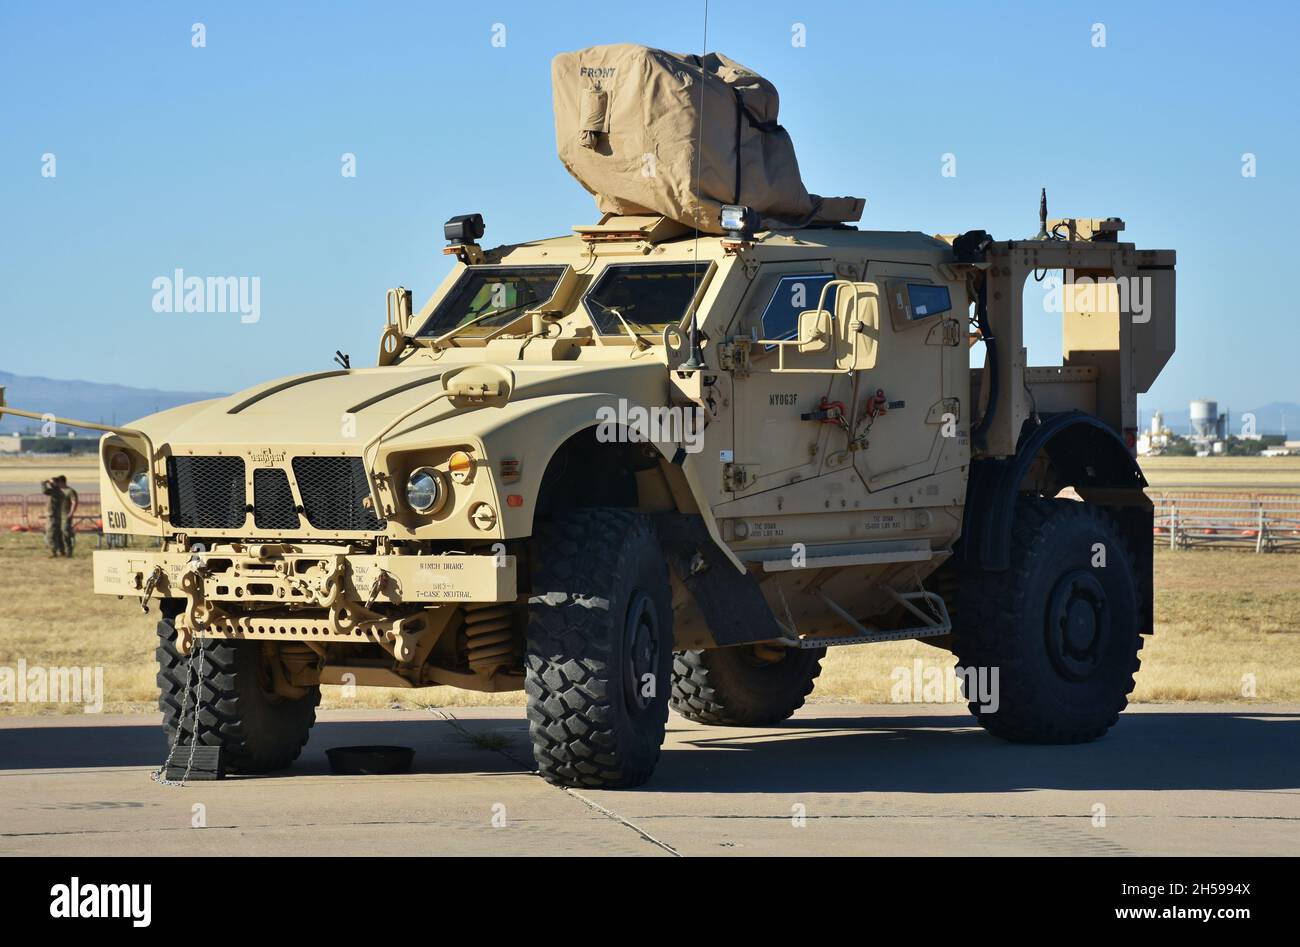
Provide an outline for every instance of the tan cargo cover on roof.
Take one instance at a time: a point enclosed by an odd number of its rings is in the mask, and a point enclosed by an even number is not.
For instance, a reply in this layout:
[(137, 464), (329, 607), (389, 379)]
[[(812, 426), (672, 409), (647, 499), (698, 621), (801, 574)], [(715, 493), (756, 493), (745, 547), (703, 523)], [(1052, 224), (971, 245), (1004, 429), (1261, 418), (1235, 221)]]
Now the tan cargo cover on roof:
[(721, 233), (717, 215), (722, 204), (735, 203), (751, 206), (771, 224), (802, 225), (807, 223), (859, 219), (864, 202), (853, 198), (822, 199), (808, 193), (802, 184), (791, 138), (777, 122), (779, 97), (771, 82), (720, 54), (681, 55), (631, 44), (614, 44), (557, 55), (551, 64), (558, 153), (565, 166), (596, 199), (600, 212), (623, 215), (660, 214), (710, 233)]

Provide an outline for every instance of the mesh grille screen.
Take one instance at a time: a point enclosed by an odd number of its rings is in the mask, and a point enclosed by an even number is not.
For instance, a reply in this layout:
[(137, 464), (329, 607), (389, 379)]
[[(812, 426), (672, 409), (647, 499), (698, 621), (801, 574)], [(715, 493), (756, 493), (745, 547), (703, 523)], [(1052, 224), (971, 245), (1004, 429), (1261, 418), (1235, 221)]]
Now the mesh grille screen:
[(259, 529), (284, 530), (297, 529), (301, 522), (295, 506), (287, 475), (283, 469), (255, 469), (253, 477), (255, 524)]
[(246, 514), (246, 495), (243, 458), (224, 456), (172, 456), (167, 463), (172, 526), (190, 529), (235, 529), (244, 525)]
[(373, 510), (363, 505), (370, 495), (362, 459), (358, 457), (295, 457), (291, 464), (308, 521), (314, 528), (329, 530), (380, 530), (386, 524), (376, 516)]

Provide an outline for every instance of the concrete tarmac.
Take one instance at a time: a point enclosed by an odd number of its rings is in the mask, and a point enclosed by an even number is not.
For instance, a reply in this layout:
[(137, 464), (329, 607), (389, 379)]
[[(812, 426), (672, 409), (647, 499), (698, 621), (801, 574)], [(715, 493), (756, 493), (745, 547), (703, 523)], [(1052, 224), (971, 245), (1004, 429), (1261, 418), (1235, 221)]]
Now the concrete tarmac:
[[(0, 854), (104, 855), (415, 854), (448, 855), (1103, 855), (1294, 855), (1300, 852), (1300, 705), (1142, 705), (1130, 709), (1106, 738), (1090, 745), (1067, 747), (1012, 746), (987, 735), (956, 705), (863, 705), (818, 703), (776, 728), (734, 729), (696, 725), (670, 714), (668, 738), (655, 777), (641, 789), (620, 791), (560, 790), (533, 774), (522, 708), (457, 708), (446, 711), (323, 711), (302, 758), (284, 773), (167, 788), (148, 777), (166, 752), (156, 716), (61, 716), (0, 718)], [(414, 771), (400, 777), (331, 776), (323, 750), (356, 743), (414, 746)]]

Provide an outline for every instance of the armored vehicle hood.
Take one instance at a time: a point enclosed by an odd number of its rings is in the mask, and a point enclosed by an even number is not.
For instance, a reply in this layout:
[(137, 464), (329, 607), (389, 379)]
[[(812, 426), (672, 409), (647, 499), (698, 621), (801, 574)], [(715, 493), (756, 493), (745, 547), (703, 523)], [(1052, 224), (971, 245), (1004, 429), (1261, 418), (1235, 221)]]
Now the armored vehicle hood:
[(575, 373), (573, 363), (515, 363), (502, 366), (515, 377), (510, 399), (504, 406), (453, 405), (444, 399), (424, 405), (440, 391), (443, 374), (466, 363), (323, 371), (292, 376), (256, 386), (223, 398), (183, 406), (143, 419), (138, 425), (159, 444), (206, 445), (335, 446), (360, 450), (362, 445), (393, 422), (401, 421), (386, 439), (393, 442), (430, 435), (433, 422), (461, 433), (481, 433), (557, 402), (579, 399), (627, 400), (644, 403), (664, 397), (667, 371), (661, 362), (593, 364)]

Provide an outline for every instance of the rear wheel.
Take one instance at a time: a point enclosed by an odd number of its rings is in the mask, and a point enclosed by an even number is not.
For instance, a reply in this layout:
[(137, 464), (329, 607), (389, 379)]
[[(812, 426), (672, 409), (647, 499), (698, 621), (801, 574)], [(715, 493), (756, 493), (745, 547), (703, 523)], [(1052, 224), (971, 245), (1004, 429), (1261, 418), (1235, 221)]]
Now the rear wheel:
[[(201, 662), (196, 656), (191, 673), (191, 660), (177, 649), (177, 631), (169, 618), (158, 624), (159, 644), (157, 649), (159, 701), (169, 748), (177, 742), (188, 747), (196, 731), (198, 746), (221, 746), (224, 769), (231, 772), (258, 773), (285, 768), (298, 757), (314, 722), (320, 695), (319, 686), (305, 688), (302, 697), (288, 698), (274, 692), (259, 641), (205, 640)], [(184, 761), (186, 753), (178, 748), (175, 759)], [(195, 699), (198, 703), (196, 727)]]
[[(964, 675), (970, 708), (986, 731), (1009, 741), (1052, 744), (1087, 742), (1103, 735), (1116, 721), (1134, 687), (1141, 646), (1139, 585), (1131, 556), (1113, 520), (1097, 507), (1076, 501), (1023, 498), (1017, 503), (1009, 571), (998, 573), (973, 571), (963, 576), (953, 646)], [(973, 693), (970, 684), (982, 675), (984, 694)]]
[(826, 649), (796, 649), (777, 646), (755, 645), (679, 652), (674, 658), (671, 708), (682, 716), (700, 723), (727, 726), (767, 726), (786, 720), (803, 704), (821, 670), (820, 662)]
[(530, 734), (539, 771), (550, 782), (564, 786), (610, 788), (637, 786), (649, 778), (656, 764), (665, 732), (672, 651), (672, 614), (669, 581), (663, 555), (648, 517), (624, 509), (582, 509), (559, 514), (556, 519), (539, 527), (534, 542), (532, 590), (529, 603), (525, 685)]

